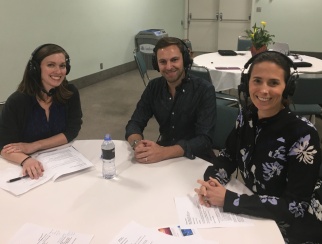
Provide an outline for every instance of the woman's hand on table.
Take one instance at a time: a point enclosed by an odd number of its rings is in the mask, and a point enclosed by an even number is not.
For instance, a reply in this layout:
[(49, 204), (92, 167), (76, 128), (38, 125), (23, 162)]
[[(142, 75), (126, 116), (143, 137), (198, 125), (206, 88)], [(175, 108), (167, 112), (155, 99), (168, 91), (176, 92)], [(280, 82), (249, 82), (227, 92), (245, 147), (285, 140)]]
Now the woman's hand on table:
[(200, 188), (196, 188), (195, 191), (198, 195), (199, 200), (200, 204), (209, 207), (212, 205), (220, 207), (223, 207), (224, 205), (225, 196), (226, 192), (226, 188), (219, 183), (218, 180), (217, 180), (213, 178), (211, 176), (209, 181), (198, 180), (197, 182), (201, 185)]
[(29, 158), (27, 158), (23, 164), (23, 175), (30, 175), (28, 176), (32, 179), (37, 179), (42, 176), (43, 176), (44, 169), (42, 163), (37, 160), (31, 157)]
[(8, 144), (3, 147), (3, 152), (8, 154), (13, 153), (18, 153), (31, 154), (37, 151), (38, 150), (35, 143), (25, 143), (19, 142), (21, 143), (12, 143)]

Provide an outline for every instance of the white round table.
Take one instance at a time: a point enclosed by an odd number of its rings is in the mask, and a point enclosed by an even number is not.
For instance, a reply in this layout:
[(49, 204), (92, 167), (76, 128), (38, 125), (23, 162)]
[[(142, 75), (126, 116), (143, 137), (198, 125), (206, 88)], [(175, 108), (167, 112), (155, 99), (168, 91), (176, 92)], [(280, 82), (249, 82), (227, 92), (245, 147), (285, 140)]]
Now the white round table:
[[(0, 189), (1, 206), (0, 211), (1, 220), (0, 229), (0, 243), (7, 243), (20, 227), (27, 222), (50, 228), (68, 230), (86, 234), (94, 234), (91, 244), (109, 243), (129, 222), (134, 221), (148, 228), (157, 228), (179, 224), (174, 198), (192, 193), (194, 188), (198, 186), (197, 179), (202, 178), (203, 174), (209, 163), (198, 158), (191, 160), (181, 157), (153, 164), (140, 164), (133, 161), (133, 151), (127, 142), (115, 140), (116, 152), (116, 158), (117, 178), (112, 180), (102, 179), (101, 170), (100, 147), (102, 140), (82, 140), (73, 142), (73, 146), (95, 165), (90, 169), (59, 178), (55, 182), (50, 181), (18, 197)], [(254, 226), (244, 227), (198, 229), (203, 239), (215, 241), (219, 243), (284, 243), (276, 223), (272, 220), (254, 219)], [(0, 170), (15, 166), (0, 157)]]
[[(209, 69), (213, 84), (217, 92), (232, 89), (237, 89), (240, 82), (241, 73), (244, 67), (244, 66), (251, 57), (250, 51), (236, 51), (237, 56), (221, 56), (218, 52), (203, 54), (195, 57), (193, 61), (195, 65), (199, 66), (203, 66)], [(313, 67), (298, 67), (297, 69), (300, 74), (322, 74), (322, 60), (320, 59), (304, 55), (299, 55), (302, 57), (303, 61), (311, 63)]]

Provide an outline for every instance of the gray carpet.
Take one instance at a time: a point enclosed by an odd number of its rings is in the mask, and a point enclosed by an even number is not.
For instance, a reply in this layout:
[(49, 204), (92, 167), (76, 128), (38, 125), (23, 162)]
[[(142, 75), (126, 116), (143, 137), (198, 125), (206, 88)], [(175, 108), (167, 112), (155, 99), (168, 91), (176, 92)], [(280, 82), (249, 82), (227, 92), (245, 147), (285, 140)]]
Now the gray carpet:
[[(84, 122), (80, 133), (77, 139), (103, 139), (105, 133), (110, 133), (113, 139), (118, 140), (124, 140), (125, 131), (125, 127), (132, 114), (139, 99), (145, 87), (137, 69), (84, 88), (80, 89), (80, 93), (84, 117), (83, 118)], [(158, 137), (158, 126), (154, 118), (152, 118), (149, 123), (144, 133), (145, 138), (156, 141)], [(316, 117), (316, 121), (315, 125), (321, 138), (322, 135), (322, 118)], [(153, 78), (159, 76), (159, 72), (148, 70), (149, 76)]]

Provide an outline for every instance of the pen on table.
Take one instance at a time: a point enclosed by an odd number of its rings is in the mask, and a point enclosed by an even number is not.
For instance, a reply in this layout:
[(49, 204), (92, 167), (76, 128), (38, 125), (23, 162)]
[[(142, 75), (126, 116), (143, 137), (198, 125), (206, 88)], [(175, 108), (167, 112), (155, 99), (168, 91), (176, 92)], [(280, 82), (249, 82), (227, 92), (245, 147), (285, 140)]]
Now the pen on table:
[(26, 175), (19, 177), (8, 180), (7, 183), (9, 183), (17, 181), (22, 179), (30, 177), (28, 176), (30, 175)]

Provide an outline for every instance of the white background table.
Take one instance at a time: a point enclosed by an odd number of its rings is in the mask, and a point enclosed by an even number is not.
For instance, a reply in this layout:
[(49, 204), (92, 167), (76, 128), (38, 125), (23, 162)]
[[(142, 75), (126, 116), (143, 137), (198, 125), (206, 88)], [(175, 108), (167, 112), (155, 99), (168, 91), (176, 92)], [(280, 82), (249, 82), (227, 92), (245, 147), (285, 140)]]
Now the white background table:
[[(222, 91), (232, 89), (237, 89), (240, 82), (241, 72), (245, 64), (251, 57), (250, 51), (236, 51), (240, 55), (234, 56), (222, 56), (217, 52), (204, 54), (194, 57), (194, 65), (207, 67), (209, 69), (213, 84), (215, 87), (216, 91)], [(312, 67), (302, 67), (296, 68), (300, 74), (313, 74), (322, 73), (322, 60), (320, 59), (304, 55), (299, 55), (307, 62), (312, 63)], [(240, 69), (223, 70), (219, 70), (215, 67), (237, 67)]]
[[(96, 244), (107, 243), (126, 225), (133, 220), (146, 227), (165, 227), (179, 224), (174, 201), (174, 197), (181, 196), (192, 193), (194, 188), (198, 186), (196, 180), (202, 177), (205, 170), (209, 164), (201, 159), (190, 160), (183, 157), (164, 161), (159, 163), (146, 165), (135, 163), (132, 159), (132, 150), (126, 141), (115, 141), (116, 147), (116, 161), (118, 178), (111, 180), (102, 179), (101, 172), (100, 147), (102, 140), (74, 141), (73, 146), (95, 165), (91, 169), (76, 173), (60, 178), (55, 182), (50, 181), (18, 197), (0, 189), (0, 243), (6, 243), (22, 225), (28, 222), (42, 226), (90, 234), (95, 234), (91, 243)], [(223, 243), (270, 243), (284, 243), (280, 233), (274, 221), (256, 219), (254, 227), (199, 229), (200, 233), (204, 239), (213, 240)], [(0, 170), (10, 167), (17, 167), (0, 158)]]

